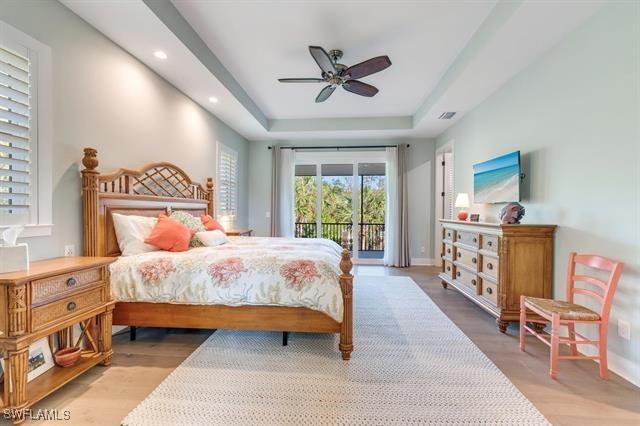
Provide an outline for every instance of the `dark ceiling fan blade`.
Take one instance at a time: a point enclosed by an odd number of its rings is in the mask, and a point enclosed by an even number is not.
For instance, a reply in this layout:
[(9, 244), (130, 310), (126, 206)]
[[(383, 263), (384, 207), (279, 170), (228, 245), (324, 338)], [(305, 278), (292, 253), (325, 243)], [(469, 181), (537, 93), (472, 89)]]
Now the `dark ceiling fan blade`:
[(316, 98), (315, 101), (317, 103), (323, 102), (327, 100), (335, 90), (336, 86), (332, 85), (328, 85), (322, 89)]
[(379, 56), (360, 63), (352, 66), (346, 69), (341, 75), (350, 75), (351, 79), (358, 79), (378, 72), (383, 70), (387, 68), (392, 64), (388, 56)]
[(371, 85), (355, 80), (348, 80), (342, 85), (344, 89), (355, 94), (367, 97), (371, 97), (375, 96), (378, 92), (377, 88)]
[(336, 74), (337, 72), (334, 64), (327, 53), (322, 47), (316, 46), (309, 46), (310, 53), (318, 65), (324, 73), (330, 73)]
[(326, 81), (324, 79), (316, 78), (281, 78), (277, 80), (282, 83), (318, 83)]

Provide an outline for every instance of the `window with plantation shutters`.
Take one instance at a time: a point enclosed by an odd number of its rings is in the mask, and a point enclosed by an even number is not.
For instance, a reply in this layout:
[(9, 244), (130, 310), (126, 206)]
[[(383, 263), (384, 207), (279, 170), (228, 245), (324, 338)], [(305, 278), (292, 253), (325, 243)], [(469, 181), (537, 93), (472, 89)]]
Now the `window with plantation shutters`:
[(9, 225), (24, 225), (23, 237), (51, 235), (52, 223), (52, 193), (51, 98), (51, 51), (49, 47), (0, 20), (0, 232)]
[(218, 217), (226, 216), (232, 219), (236, 217), (237, 213), (238, 163), (238, 153), (225, 145), (219, 143), (218, 156), (218, 167), (216, 191), (215, 194), (218, 201)]
[(32, 188), (34, 184), (32, 165), (32, 144), (34, 132), (31, 128), (31, 120), (34, 104), (31, 63), (28, 49), (17, 46), (10, 46), (0, 39), (0, 224), (9, 225), (19, 224), (23, 225), (32, 223), (32, 214), (35, 201), (32, 197)]

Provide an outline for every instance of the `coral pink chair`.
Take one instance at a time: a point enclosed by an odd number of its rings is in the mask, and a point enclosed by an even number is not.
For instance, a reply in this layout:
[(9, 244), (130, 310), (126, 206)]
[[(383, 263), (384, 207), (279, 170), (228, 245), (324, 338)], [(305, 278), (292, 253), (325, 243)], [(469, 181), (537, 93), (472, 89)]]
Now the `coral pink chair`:
[[(556, 379), (558, 359), (599, 359), (600, 378), (608, 381), (607, 352), (607, 331), (611, 306), (616, 287), (624, 265), (611, 259), (595, 255), (579, 255), (571, 252), (569, 259), (567, 279), (567, 302), (562, 301), (529, 297), (522, 295), (520, 299), (520, 350), (525, 351), (525, 338), (527, 332), (531, 333), (551, 348), (550, 355), (550, 377)], [(594, 277), (586, 275), (575, 275), (576, 264), (585, 265), (592, 268), (609, 271), (609, 277), (606, 282)], [(575, 331), (575, 324), (586, 324), (599, 325), (599, 340), (590, 340)], [(572, 303), (576, 294), (584, 295), (596, 299), (601, 305), (599, 312), (594, 311), (578, 304)], [(599, 356), (586, 356), (578, 354), (577, 345), (593, 345), (599, 348)], [(549, 334), (542, 332), (537, 332), (534, 327), (527, 326), (527, 322), (544, 324), (551, 323), (551, 330), (550, 339), (546, 338)], [(568, 344), (571, 349), (571, 356), (559, 356), (559, 350), (560, 344)], [(577, 282), (588, 283), (598, 287), (600, 291), (576, 287)], [(560, 326), (566, 326), (568, 330), (568, 338), (560, 338)], [(543, 318), (527, 318), (527, 308)]]

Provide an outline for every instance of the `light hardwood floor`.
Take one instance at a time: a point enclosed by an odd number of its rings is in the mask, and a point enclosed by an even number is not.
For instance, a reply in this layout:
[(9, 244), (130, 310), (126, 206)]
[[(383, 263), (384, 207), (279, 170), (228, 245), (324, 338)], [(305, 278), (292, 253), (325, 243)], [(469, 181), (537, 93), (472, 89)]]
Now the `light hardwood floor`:
[[(588, 361), (561, 363), (558, 381), (548, 378), (548, 349), (542, 343), (529, 339), (526, 354), (518, 351), (517, 330), (512, 326), (506, 335), (497, 332), (494, 319), (453, 290), (444, 290), (436, 276), (436, 268), (420, 267), (396, 269), (373, 266), (357, 266), (354, 274), (411, 276), (434, 301), (506, 375), (541, 412), (555, 425), (640, 425), (640, 389), (614, 374), (608, 383), (599, 379), (596, 363)], [(191, 353), (197, 347), (210, 335), (211, 331), (139, 329), (137, 342), (129, 342), (128, 334), (115, 336), (113, 344), (115, 352), (111, 368), (96, 367), (47, 398), (35, 407), (70, 411), (71, 421), (33, 422), (39, 424), (94, 425), (116, 425)], [(295, 344), (295, 336), (291, 336), (290, 344)]]

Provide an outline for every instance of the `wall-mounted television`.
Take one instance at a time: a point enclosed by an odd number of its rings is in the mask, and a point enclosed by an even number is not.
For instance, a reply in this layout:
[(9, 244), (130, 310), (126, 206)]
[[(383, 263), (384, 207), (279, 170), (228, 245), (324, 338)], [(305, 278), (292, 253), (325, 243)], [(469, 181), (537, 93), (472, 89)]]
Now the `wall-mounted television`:
[(474, 179), (474, 203), (498, 203), (520, 201), (520, 178), (521, 174), (520, 159), (520, 151), (516, 151), (478, 164), (473, 165)]

